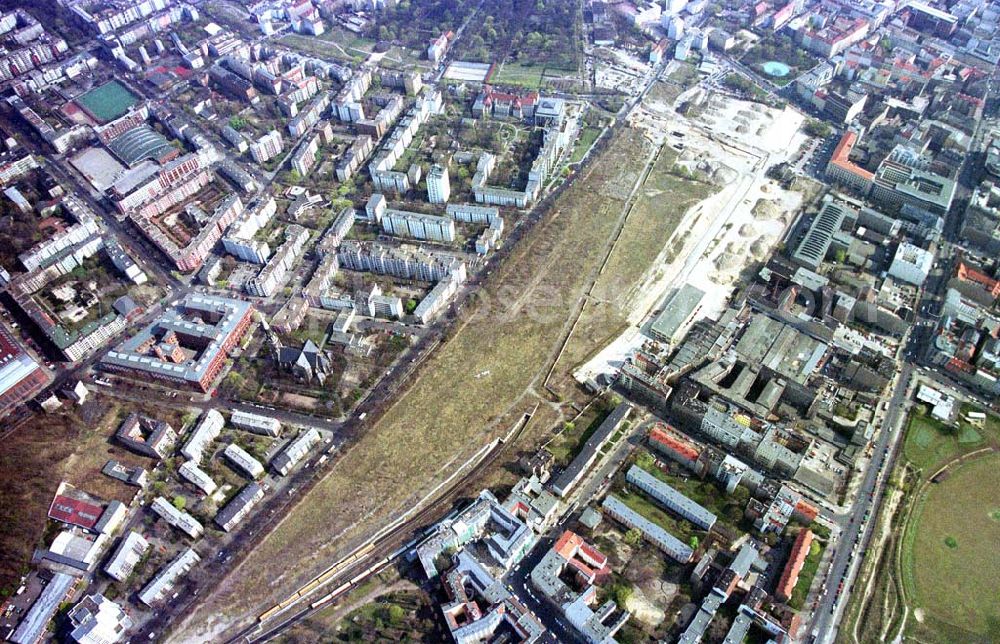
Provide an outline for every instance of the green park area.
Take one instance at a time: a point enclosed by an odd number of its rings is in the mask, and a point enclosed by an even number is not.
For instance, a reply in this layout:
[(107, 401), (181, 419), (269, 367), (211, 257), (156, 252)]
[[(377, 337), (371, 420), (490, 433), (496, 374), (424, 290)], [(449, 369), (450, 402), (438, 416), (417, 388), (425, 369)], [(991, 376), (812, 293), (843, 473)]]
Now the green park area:
[(985, 427), (977, 428), (964, 419), (965, 412), (970, 408), (964, 408), (955, 424), (949, 425), (931, 417), (923, 407), (918, 407), (909, 420), (903, 452), (909, 464), (924, 471), (926, 476), (932, 475), (934, 471), (953, 458), (982, 446), (988, 438), (994, 441), (1000, 440), (1000, 422), (994, 417), (988, 417)]

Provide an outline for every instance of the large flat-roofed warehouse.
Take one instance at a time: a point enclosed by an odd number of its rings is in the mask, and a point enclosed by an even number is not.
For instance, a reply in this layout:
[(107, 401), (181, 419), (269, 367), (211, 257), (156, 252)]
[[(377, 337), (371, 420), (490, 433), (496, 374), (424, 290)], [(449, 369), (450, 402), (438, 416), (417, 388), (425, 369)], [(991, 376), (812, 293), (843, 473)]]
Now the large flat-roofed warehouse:
[(665, 303), (662, 311), (651, 324), (650, 331), (654, 338), (671, 344), (675, 343), (683, 337), (701, 309), (701, 303), (705, 295), (704, 291), (690, 284), (686, 284), (674, 292)]
[(254, 309), (250, 304), (240, 300), (213, 296), (190, 294), (166, 310), (160, 318), (107, 354), (101, 363), (106, 369), (198, 388), (206, 392), (222, 368), (228, 353), (242, 338), (251, 324)]

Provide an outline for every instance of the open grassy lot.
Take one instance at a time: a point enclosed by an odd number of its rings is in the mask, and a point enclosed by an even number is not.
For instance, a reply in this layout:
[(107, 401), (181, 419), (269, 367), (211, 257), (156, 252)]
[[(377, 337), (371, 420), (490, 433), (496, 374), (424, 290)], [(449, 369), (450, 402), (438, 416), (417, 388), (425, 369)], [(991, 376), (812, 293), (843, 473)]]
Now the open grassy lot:
[(602, 131), (601, 129), (593, 126), (586, 126), (581, 131), (570, 159), (570, 163), (578, 163), (586, 154)]
[(908, 525), (907, 547), (903, 553), (903, 579), (908, 591), (911, 607), (922, 610), (926, 616), (967, 634), (959, 639), (951, 639), (950, 629), (943, 633), (928, 622), (926, 627), (915, 620), (912, 632), (923, 641), (973, 641), (984, 637), (992, 641), (1000, 640), (1000, 605), (997, 580), (1000, 574), (1000, 454), (965, 463), (955, 468), (947, 479), (930, 486)]
[(374, 48), (374, 42), (357, 36), (343, 29), (333, 28), (319, 37), (313, 37), (290, 33), (282, 36), (279, 40), (281, 44), (304, 53), (347, 61), (363, 61)]
[[(648, 176), (638, 192), (619, 239), (595, 285), (557, 367), (557, 371), (568, 373), (626, 329), (630, 303), (637, 294), (647, 274), (651, 270), (656, 259), (665, 248), (688, 208), (707, 197), (714, 188), (709, 184), (676, 176), (670, 172), (676, 160), (676, 152), (665, 147), (660, 150)], [(625, 186), (626, 196), (631, 186)]]
[(540, 87), (545, 69), (544, 65), (514, 62), (507, 62), (497, 67), (489, 80), (492, 84), (501, 85), (512, 85), (524, 87), (530, 89), (536, 89)]
[(910, 418), (904, 444), (903, 452), (906, 460), (914, 466), (924, 470), (924, 475), (929, 476), (950, 459), (982, 447), (988, 441), (994, 444), (1000, 443), (1000, 420), (993, 416), (989, 416), (984, 428), (976, 428), (960, 418), (966, 413), (963, 409), (956, 427), (950, 427), (933, 418), (922, 413), (913, 413)]
[(804, 605), (814, 578), (822, 558), (825, 547), (820, 541), (815, 540), (811, 543), (810, 551), (805, 560), (799, 574), (799, 577), (788, 601), (788, 605), (797, 610), (801, 610)]
[(329, 473), (209, 596), (184, 626), (183, 638), (204, 638), (206, 626), (217, 633), (282, 598), (419, 499), (461, 461), (506, 427), (508, 413), (519, 413), (537, 400), (529, 389), (546, 370), (562, 336), (568, 315), (602, 262), (624, 200), (611, 186), (630, 185), (645, 162), (639, 133), (626, 128), (556, 201), (546, 216), (497, 269), (449, 340), (438, 348), (404, 395), (341, 459)]

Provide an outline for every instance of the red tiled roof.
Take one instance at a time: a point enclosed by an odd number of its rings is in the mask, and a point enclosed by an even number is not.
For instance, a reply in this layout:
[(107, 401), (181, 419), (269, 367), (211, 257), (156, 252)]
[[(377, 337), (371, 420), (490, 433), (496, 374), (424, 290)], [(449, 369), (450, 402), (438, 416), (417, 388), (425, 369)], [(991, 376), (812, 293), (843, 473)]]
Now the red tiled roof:
[(978, 284), (984, 288), (995, 297), (1000, 296), (1000, 282), (981, 272), (967, 267), (963, 262), (959, 262), (956, 269), (956, 278), (962, 281), (968, 281)]
[(847, 130), (836, 147), (831, 158), (831, 164), (861, 177), (869, 181), (874, 180), (874, 174), (862, 168), (849, 160), (849, 155), (857, 140), (857, 135), (853, 132)]
[(804, 529), (798, 535), (793, 545), (790, 557), (781, 575), (776, 593), (779, 598), (784, 599), (790, 598), (797, 582), (799, 574), (809, 551), (813, 538), (812, 530)]
[(700, 453), (695, 446), (674, 435), (658, 427), (653, 427), (649, 434), (649, 440), (664, 448), (677, 454), (682, 457), (693, 461), (698, 459)]
[(96, 504), (62, 495), (56, 495), (53, 500), (48, 513), (50, 518), (61, 522), (79, 526), (89, 530), (95, 526), (103, 512), (102, 506)]
[(810, 522), (816, 519), (819, 513), (818, 508), (801, 498), (796, 504), (795, 511), (805, 517)]

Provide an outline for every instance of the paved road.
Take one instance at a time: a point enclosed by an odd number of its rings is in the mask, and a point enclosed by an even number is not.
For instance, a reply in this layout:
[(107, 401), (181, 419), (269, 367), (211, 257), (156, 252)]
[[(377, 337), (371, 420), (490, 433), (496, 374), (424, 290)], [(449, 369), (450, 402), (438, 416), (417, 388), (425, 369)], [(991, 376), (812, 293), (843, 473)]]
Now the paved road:
[(871, 461), (868, 466), (847, 525), (842, 531), (833, 560), (826, 577), (826, 586), (814, 613), (813, 632), (819, 634), (817, 642), (833, 642), (836, 638), (842, 616), (863, 556), (856, 556), (866, 551), (877, 519), (878, 509), (882, 500), (885, 480), (891, 470), (896, 457), (902, 431), (902, 422), (906, 416), (913, 366), (904, 363), (901, 369), (882, 424), (883, 428), (876, 441)]

